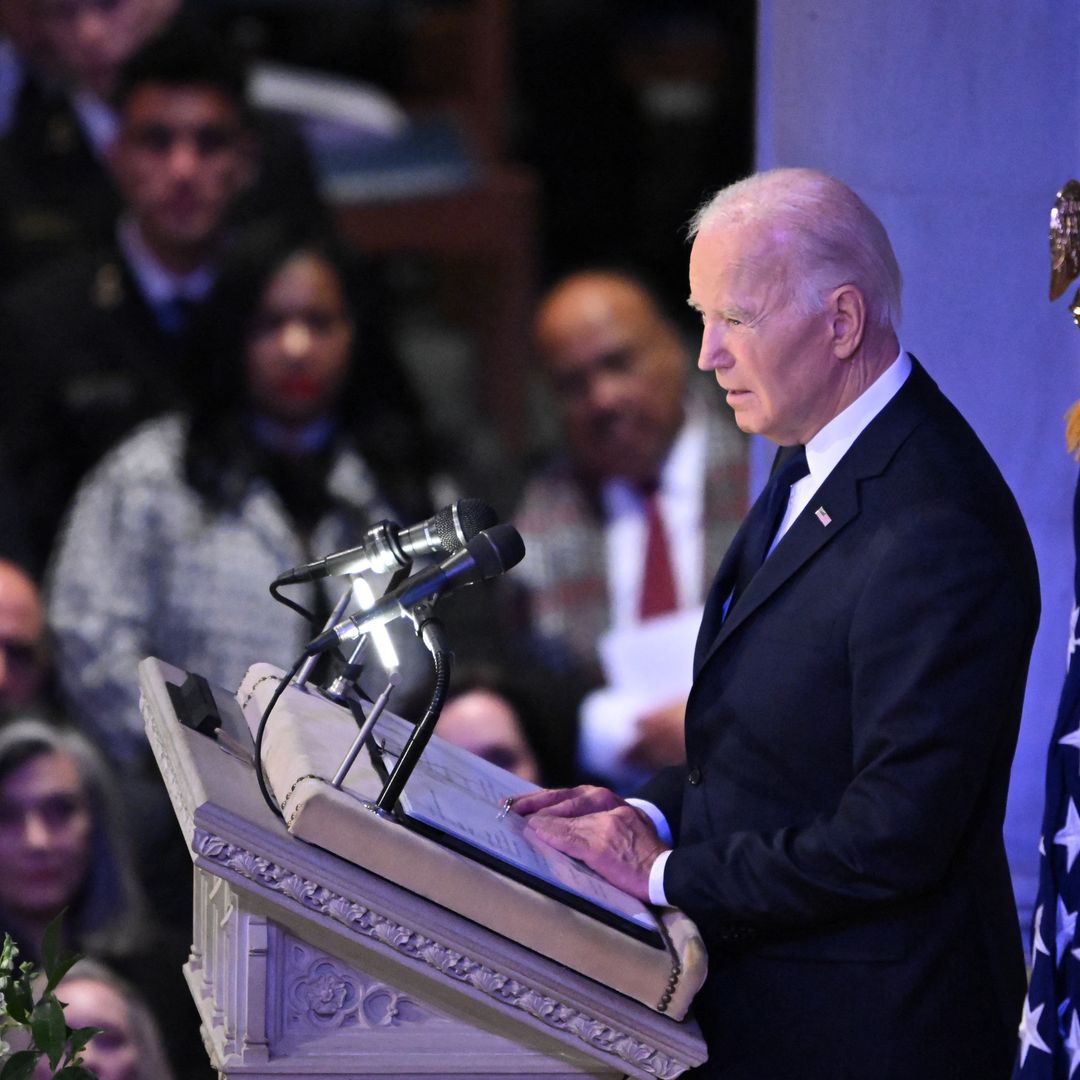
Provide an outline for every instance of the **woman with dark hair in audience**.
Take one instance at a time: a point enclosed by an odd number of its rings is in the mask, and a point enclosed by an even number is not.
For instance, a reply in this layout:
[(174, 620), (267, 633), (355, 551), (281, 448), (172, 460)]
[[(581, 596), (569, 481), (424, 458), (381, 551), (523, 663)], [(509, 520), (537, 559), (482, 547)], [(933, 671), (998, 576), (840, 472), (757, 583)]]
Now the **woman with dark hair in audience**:
[[(359, 543), (363, 531), (384, 518), (410, 523), (430, 513), (417, 453), (417, 420), (408, 414), (399, 385), (344, 261), (328, 241), (264, 226), (236, 245), (225, 262), (194, 339), (192, 409), (151, 420), (110, 452), (82, 483), (73, 503), (46, 584), (60, 680), (72, 718), (125, 770), (125, 795), (134, 825), (139, 871), (158, 918), (179, 932), (191, 933), (191, 862), (150, 754), (138, 706), (137, 664), (147, 656), (157, 657), (234, 691), (251, 664), (266, 661), (288, 669), (318, 629), (274, 601), (267, 587), (284, 570)], [(432, 666), (410, 626), (394, 628), (404, 677), (392, 707), (408, 716), (429, 694)], [(288, 590), (292, 597), (323, 620), (345, 584), (331, 579)], [(375, 693), (382, 690), (386, 679), (372, 660), (364, 670)], [(388, 582), (372, 582), (376, 593)]]
[[(151, 421), (118, 446), (84, 482), (74, 500), (49, 578), (49, 616), (56, 640), (59, 669), (72, 712), (119, 762), (144, 760), (147, 747), (137, 704), (136, 663), (146, 656), (158, 656), (233, 690), (251, 663), (265, 660), (288, 668), (312, 634), (312, 627), (272, 601), (267, 587), (282, 570), (357, 543), (364, 529), (384, 518), (410, 523), (430, 512), (420, 456), (419, 424), (390, 361), (335, 249), (324, 240), (263, 227), (233, 251), (206, 306), (192, 356), (192, 409)], [(332, 582), (297, 588), (293, 596), (309, 610), (326, 613), (340, 584)]]

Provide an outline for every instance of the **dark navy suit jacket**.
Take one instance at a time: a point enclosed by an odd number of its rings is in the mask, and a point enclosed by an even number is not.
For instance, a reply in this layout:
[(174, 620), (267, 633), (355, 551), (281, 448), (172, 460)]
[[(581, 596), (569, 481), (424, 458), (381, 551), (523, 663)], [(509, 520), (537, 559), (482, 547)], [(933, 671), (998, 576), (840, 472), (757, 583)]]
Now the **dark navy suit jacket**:
[(906, 384), (862, 433), (776, 547), (724, 622), (716, 609), (729, 592), (738, 537), (718, 573), (719, 585), (704, 614), (686, 720), (688, 766), (662, 773), (641, 793), (666, 812), (677, 841), (664, 873), (667, 897), (699, 923), (710, 949), (710, 974), (696, 1006), (711, 1052), (701, 1075), (739, 1079), (918, 1080), (1009, 1077), (1024, 987), (1022, 948), (1001, 831), (1029, 657), (1038, 619), (1038, 582), (1032, 547), (1015, 501), (991, 458), (967, 424), (917, 363)]

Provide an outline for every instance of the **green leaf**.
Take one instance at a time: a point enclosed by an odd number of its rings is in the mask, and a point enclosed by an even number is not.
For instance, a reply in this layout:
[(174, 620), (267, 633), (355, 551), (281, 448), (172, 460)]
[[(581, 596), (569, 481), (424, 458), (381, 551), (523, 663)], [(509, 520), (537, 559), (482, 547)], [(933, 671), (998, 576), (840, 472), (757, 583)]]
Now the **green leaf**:
[(0, 1080), (30, 1080), (41, 1055), (38, 1051), (25, 1050), (17, 1052), (10, 1057), (0, 1072)]
[(41, 948), (43, 964), (46, 975), (51, 977), (52, 972), (60, 956), (62, 939), (61, 934), (62, 922), (66, 909), (64, 909), (47, 926), (43, 935)]
[(34, 1008), (31, 1018), (31, 1031), (36, 1046), (47, 1054), (51, 1068), (55, 1069), (63, 1054), (67, 1036), (67, 1029), (62, 1008), (55, 995), (48, 992)]
[(65, 1067), (55, 1073), (53, 1080), (97, 1080), (97, 1075), (84, 1066), (76, 1064)]
[(42, 946), (43, 967), (47, 978), (47, 991), (51, 993), (77, 960), (78, 956), (63, 949), (63, 920), (67, 911), (66, 907), (50, 922), (43, 935)]
[(12, 1019), (21, 1024), (28, 1024), (33, 1006), (33, 995), (29, 977), (24, 974), (12, 979), (5, 991), (5, 996), (8, 1013)]
[(84, 1027), (72, 1030), (67, 1040), (68, 1052), (69, 1058), (73, 1058), (83, 1050), (94, 1036), (104, 1029), (94, 1027)]

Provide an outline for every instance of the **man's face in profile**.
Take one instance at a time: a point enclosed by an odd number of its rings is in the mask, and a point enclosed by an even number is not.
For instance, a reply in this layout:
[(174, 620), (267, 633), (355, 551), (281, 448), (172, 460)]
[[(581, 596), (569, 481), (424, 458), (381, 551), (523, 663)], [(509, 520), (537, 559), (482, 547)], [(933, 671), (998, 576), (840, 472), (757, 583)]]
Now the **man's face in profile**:
[(780, 241), (768, 229), (750, 227), (706, 228), (695, 239), (690, 258), (690, 303), (702, 315), (703, 327), (698, 368), (713, 373), (741, 431), (761, 435), (781, 445), (804, 444), (842, 410), (850, 364), (838, 361), (834, 352), (834, 322), (827, 309), (809, 315), (800, 310), (787, 283), (790, 259)]
[(187, 254), (198, 260), (223, 230), (236, 198), (249, 182), (252, 168), (250, 139), (239, 106), (213, 87), (146, 84), (137, 87), (123, 106), (120, 135), (111, 157), (114, 175), (147, 243), (165, 262), (171, 257), (183, 262)]
[(572, 455), (581, 470), (596, 481), (619, 477), (641, 484), (653, 483), (683, 419), (684, 365), (683, 350), (675, 332), (657, 310), (651, 299), (634, 283), (614, 275), (590, 274), (575, 278), (557, 288), (542, 307), (536, 323), (537, 342), (555, 395)]

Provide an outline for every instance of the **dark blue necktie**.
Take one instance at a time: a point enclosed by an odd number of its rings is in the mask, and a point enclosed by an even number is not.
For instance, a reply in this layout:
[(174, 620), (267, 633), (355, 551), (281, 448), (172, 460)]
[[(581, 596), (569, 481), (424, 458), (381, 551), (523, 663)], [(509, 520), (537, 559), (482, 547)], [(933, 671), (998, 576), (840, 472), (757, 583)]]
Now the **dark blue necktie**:
[(800, 445), (781, 452), (776, 466), (767, 484), (750, 512), (739, 556), (734, 588), (728, 610), (730, 611), (766, 558), (773, 538), (783, 519), (789, 499), (791, 485), (809, 474), (804, 447)]

